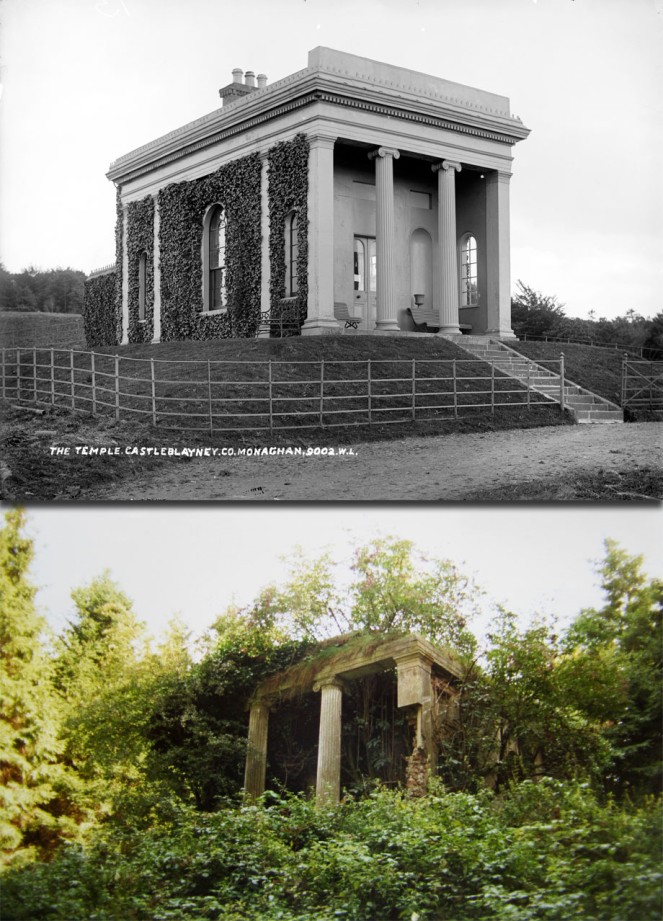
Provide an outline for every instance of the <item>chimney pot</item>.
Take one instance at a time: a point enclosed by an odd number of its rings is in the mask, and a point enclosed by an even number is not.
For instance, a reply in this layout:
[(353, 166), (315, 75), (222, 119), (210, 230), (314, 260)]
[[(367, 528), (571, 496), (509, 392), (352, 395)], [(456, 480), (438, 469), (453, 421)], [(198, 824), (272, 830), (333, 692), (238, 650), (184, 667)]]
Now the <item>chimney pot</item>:
[(255, 75), (253, 71), (247, 70), (244, 75), (245, 85), (253, 87), (256, 85), (255, 80)]
[(242, 69), (236, 68), (232, 70), (233, 82), (235, 83), (242, 83), (243, 72)]
[(257, 78), (258, 88), (260, 89), (264, 88), (267, 84), (267, 75), (263, 74), (258, 74)]

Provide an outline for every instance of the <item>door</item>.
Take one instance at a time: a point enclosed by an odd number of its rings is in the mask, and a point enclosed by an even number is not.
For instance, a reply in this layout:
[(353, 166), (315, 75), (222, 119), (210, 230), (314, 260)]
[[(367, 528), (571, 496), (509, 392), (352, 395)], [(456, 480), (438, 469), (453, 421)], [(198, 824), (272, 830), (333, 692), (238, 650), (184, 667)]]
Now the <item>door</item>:
[(363, 320), (361, 326), (365, 329), (374, 329), (376, 320), (376, 242), (375, 238), (360, 236), (355, 236), (353, 258), (354, 295), (353, 316), (362, 316)]

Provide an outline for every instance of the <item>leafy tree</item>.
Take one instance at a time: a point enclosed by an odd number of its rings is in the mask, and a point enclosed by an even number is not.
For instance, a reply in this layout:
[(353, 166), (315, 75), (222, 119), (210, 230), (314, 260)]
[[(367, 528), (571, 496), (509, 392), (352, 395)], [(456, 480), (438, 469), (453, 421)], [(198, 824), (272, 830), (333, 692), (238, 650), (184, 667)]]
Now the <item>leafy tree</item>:
[(585, 655), (591, 663), (609, 657), (618, 671), (624, 691), (623, 697), (606, 714), (606, 735), (614, 749), (614, 768), (608, 782), (617, 789), (660, 790), (663, 716), (661, 693), (663, 674), (663, 583), (656, 579), (649, 579), (643, 571), (643, 557), (630, 556), (613, 541), (607, 540), (606, 557), (598, 569), (606, 601), (602, 608), (582, 611), (567, 633), (566, 646)]
[(451, 646), (457, 654), (472, 656), (476, 641), (467, 626), (476, 609), (476, 589), (451, 561), (428, 558), (416, 551), (411, 541), (380, 537), (354, 551), (349, 568), (349, 580), (327, 553), (312, 561), (298, 553), (291, 565), (289, 578), (283, 587), (271, 586), (262, 591), (255, 603), (242, 613), (255, 625), (277, 628), (289, 635), (313, 641), (352, 632), (418, 632), (436, 644)]
[(559, 303), (556, 296), (548, 296), (536, 291), (518, 279), (517, 284), (517, 292), (511, 302), (511, 312), (512, 326), (516, 336), (556, 336), (561, 335), (565, 316), (564, 311), (564, 305)]
[(50, 852), (63, 837), (76, 837), (82, 813), (75, 803), (78, 786), (76, 777), (61, 760), (60, 709), (51, 684), (51, 667), (42, 642), (44, 623), (35, 610), (34, 597), (35, 590), (28, 581), (28, 571), (33, 552), (32, 542), (23, 533), (25, 517), (21, 510), (12, 510), (5, 515), (5, 526), (0, 532), (0, 805), (0, 851), (3, 860), (24, 861)]

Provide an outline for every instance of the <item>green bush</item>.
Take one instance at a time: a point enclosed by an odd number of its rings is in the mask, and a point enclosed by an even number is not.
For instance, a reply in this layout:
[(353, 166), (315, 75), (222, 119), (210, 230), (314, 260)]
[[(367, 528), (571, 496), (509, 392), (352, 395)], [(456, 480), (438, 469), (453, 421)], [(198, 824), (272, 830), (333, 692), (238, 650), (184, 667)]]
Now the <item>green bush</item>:
[(661, 811), (652, 799), (639, 807), (599, 803), (587, 787), (556, 782), (526, 783), (497, 798), (487, 792), (476, 795), (435, 792), (419, 800), (380, 787), (364, 799), (348, 799), (336, 808), (317, 808), (303, 797), (268, 794), (259, 805), (227, 803), (218, 812), (203, 815), (183, 806), (157, 816), (151, 828), (140, 833), (108, 828), (87, 849), (67, 846), (53, 862), (18, 869), (5, 876), (3, 919), (53, 919), (109, 921), (116, 919), (203, 919), (281, 921), (397, 921), (489, 921), (568, 921), (646, 921), (660, 918), (659, 828)]

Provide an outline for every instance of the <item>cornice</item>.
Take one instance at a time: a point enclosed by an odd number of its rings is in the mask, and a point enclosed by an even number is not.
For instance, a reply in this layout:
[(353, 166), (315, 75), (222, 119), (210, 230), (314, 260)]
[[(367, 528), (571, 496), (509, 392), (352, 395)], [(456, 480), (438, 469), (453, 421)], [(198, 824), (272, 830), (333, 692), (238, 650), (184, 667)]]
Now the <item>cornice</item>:
[(322, 72), (313, 68), (307, 68), (266, 87), (260, 89), (161, 137), (119, 158), (111, 164), (107, 176), (114, 181), (127, 181), (166, 165), (195, 152), (222, 142), (296, 110), (319, 103), (362, 111), (512, 145), (530, 133), (520, 121), (489, 107), (436, 93), (411, 92), (407, 87), (383, 84), (364, 76), (359, 78)]

